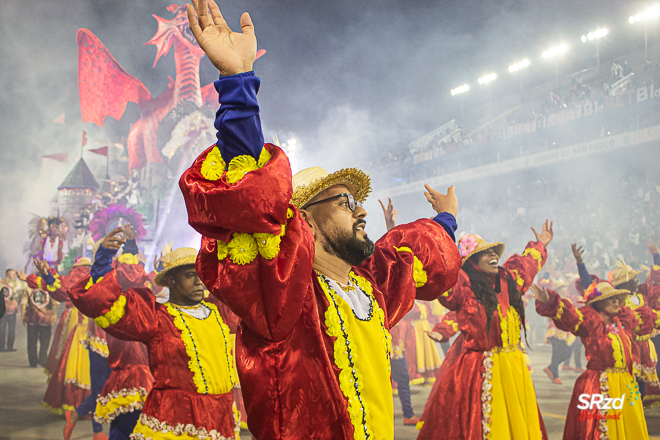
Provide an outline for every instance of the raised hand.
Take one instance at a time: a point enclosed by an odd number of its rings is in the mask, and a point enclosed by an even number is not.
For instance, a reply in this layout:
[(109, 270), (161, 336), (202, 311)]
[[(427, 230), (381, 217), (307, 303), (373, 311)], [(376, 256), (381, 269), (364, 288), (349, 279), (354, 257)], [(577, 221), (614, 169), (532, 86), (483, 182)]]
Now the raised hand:
[(240, 19), (241, 33), (232, 31), (223, 17), (217, 5), (214, 0), (191, 0), (193, 5), (186, 4), (189, 25), (190, 29), (199, 44), (215, 67), (219, 70), (222, 77), (251, 71), (256, 55), (257, 43), (253, 24), (248, 13), (244, 12)]
[(105, 236), (101, 244), (104, 248), (116, 250), (120, 249), (126, 241), (124, 238), (121, 238), (117, 235), (123, 232), (124, 228), (119, 227), (112, 230), (109, 234)]
[(392, 198), (388, 198), (388, 204), (387, 209), (380, 199), (378, 200), (382, 207), (385, 218), (387, 229), (388, 231), (396, 226), (396, 218), (399, 210), (394, 209), (391, 199)]
[(133, 227), (130, 223), (126, 223), (123, 227), (122, 237), (123, 237), (125, 241), (129, 240), (133, 240), (136, 238), (137, 234)]
[(154, 259), (153, 263), (154, 271), (158, 271), (158, 264), (162, 259), (164, 256), (165, 255), (163, 251), (161, 251), (159, 256), (158, 254), (154, 255)]
[(425, 184), (426, 191), (424, 194), (429, 202), (437, 213), (447, 212), (451, 214), (455, 217), (457, 216), (458, 206), (458, 202), (455, 193), (455, 187), (453, 186), (449, 187), (446, 195), (439, 192), (434, 189), (429, 185)]
[(434, 331), (426, 331), (427, 335), (433, 340), (437, 342), (444, 342), (444, 338), (442, 334), (438, 332)]
[(22, 271), (18, 273), (17, 276), (21, 281), (26, 281), (27, 277), (26, 273), (23, 271)]
[(542, 231), (540, 234), (532, 227), (531, 228), (535, 235), (537, 242), (541, 242), (545, 247), (552, 241), (553, 237), (553, 222), (550, 222), (546, 219), (545, 223), (543, 224)]
[(659, 253), (658, 247), (656, 243), (652, 240), (650, 240), (647, 242), (647, 246), (651, 254), (655, 254)]
[(38, 274), (42, 276), (42, 277), (48, 274), (49, 268), (48, 264), (46, 261), (42, 260), (34, 260), (33, 263), (36, 270)]
[(530, 287), (532, 294), (529, 295), (542, 303), (547, 303), (549, 300), (549, 296), (548, 291), (544, 288), (540, 287), (536, 284), (532, 284)]
[(572, 252), (577, 264), (582, 264), (583, 262), (582, 254), (586, 251), (582, 249), (582, 245), (578, 247), (574, 242), (571, 246)]

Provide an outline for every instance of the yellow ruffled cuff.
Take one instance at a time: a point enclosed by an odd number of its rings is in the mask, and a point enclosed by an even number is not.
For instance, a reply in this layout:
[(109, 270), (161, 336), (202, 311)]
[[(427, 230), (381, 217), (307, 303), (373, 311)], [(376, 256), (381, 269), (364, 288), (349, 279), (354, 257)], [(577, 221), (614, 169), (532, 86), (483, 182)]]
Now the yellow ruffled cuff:
[(540, 271), (543, 265), (543, 259), (540, 251), (534, 248), (526, 248), (522, 255), (523, 257), (527, 256), (531, 256), (532, 257), (537, 261), (538, 265), (538, 270)]
[(85, 287), (85, 290), (89, 290), (94, 284), (98, 284), (99, 283), (103, 280), (103, 276), (97, 279), (95, 283), (90, 275), (88, 282)]
[(120, 295), (120, 297), (114, 302), (109, 311), (102, 315), (94, 319), (95, 322), (99, 327), (104, 329), (111, 325), (115, 324), (123, 317), (125, 312), (126, 298), (124, 295)]
[(249, 172), (258, 169), (258, 165), (256, 160), (252, 156), (246, 155), (241, 155), (232, 159), (228, 167), (227, 174), (226, 178), (228, 183), (232, 184), (237, 182), (245, 176)]
[(54, 276), (55, 280), (53, 284), (51, 285), (47, 285), (46, 287), (48, 291), (53, 292), (54, 292), (62, 287), (60, 278), (58, 274), (55, 274)]
[(258, 247), (258, 251), (261, 256), (266, 259), (272, 259), (276, 257), (280, 250), (280, 244), (281, 240), (280, 236), (276, 236), (271, 234), (265, 233), (255, 233), (254, 238)]
[(205, 179), (213, 181), (217, 180), (221, 178), (226, 168), (226, 164), (221, 155), (219, 148), (216, 146), (208, 153), (206, 157), (201, 166), (200, 172)]
[(118, 261), (119, 263), (131, 265), (136, 265), (140, 263), (138, 256), (130, 253), (123, 253), (123, 254), (119, 256)]
[(228, 245), (228, 254), (233, 263), (240, 265), (245, 265), (251, 263), (256, 257), (258, 253), (258, 247), (255, 239), (250, 234), (244, 233), (234, 233), (232, 239)]
[(408, 252), (412, 254), (414, 259), (413, 266), (413, 278), (417, 288), (421, 287), (425, 285), (428, 279), (427, 275), (420, 260), (415, 256), (412, 250), (408, 247), (394, 247), (395, 250), (399, 252)]

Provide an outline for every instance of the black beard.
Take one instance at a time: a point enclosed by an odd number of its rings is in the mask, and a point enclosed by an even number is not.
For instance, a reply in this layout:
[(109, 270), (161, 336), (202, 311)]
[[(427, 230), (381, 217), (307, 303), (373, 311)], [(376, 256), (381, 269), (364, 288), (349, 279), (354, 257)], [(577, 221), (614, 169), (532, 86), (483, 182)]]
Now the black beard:
[(360, 240), (357, 235), (357, 227), (366, 223), (364, 222), (359, 222), (354, 225), (352, 234), (344, 231), (339, 232), (336, 228), (332, 237), (327, 236), (323, 242), (322, 246), (325, 251), (337, 257), (353, 266), (357, 266), (372, 255), (374, 251), (374, 243), (366, 236), (364, 240)]

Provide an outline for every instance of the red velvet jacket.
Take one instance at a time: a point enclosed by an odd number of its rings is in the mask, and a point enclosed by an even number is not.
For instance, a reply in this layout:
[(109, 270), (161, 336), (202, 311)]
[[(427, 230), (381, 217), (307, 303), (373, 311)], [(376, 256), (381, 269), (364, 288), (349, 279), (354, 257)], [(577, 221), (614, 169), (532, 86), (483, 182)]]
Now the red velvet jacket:
[[(200, 169), (213, 147), (203, 152), (179, 182), (187, 205), (190, 225), (203, 235), (196, 268), (205, 285), (242, 319), (237, 336), (237, 364), (251, 432), (259, 439), (336, 439), (353, 438), (354, 429), (338, 377), (341, 369), (335, 364), (334, 337), (328, 335), (325, 316), (329, 303), (312, 268), (314, 257), (314, 239), (309, 227), (290, 202), (292, 194), (292, 173), (287, 157), (279, 148), (266, 143), (262, 156), (271, 156), (261, 167), (248, 172), (235, 183), (228, 183), (224, 176), (215, 180), (206, 180)], [(420, 220), (394, 228), (377, 242), (374, 255), (353, 270), (355, 274), (366, 279), (373, 288), (373, 296), (385, 313), (384, 325), (388, 331), (410, 310), (415, 299), (432, 300), (455, 284), (461, 262), (456, 245), (440, 225), (430, 220)], [(416, 260), (420, 261), (424, 276), (413, 267)]]

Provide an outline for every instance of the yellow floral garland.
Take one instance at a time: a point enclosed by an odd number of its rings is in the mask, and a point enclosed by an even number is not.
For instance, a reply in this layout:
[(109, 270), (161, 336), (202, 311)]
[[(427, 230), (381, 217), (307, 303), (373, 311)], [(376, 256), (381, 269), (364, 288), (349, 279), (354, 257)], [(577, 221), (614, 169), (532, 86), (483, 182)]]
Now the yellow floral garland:
[(119, 263), (131, 265), (136, 265), (140, 263), (138, 256), (130, 253), (124, 253), (119, 256), (118, 261)]
[(230, 162), (228, 167), (227, 174), (226, 178), (228, 183), (232, 184), (237, 182), (245, 176), (249, 172), (258, 169), (258, 165), (256, 160), (252, 156), (248, 155), (241, 155), (233, 158)]
[(228, 254), (233, 263), (240, 265), (250, 264), (256, 257), (258, 253), (258, 247), (254, 237), (246, 233), (234, 233), (232, 239), (228, 245)]
[(222, 157), (221, 153), (218, 147), (216, 145), (207, 155), (201, 166), (200, 172), (205, 179), (213, 181), (217, 180), (221, 178), (225, 170), (226, 164)]
[(540, 271), (543, 265), (543, 260), (542, 255), (540, 251), (534, 248), (526, 248), (522, 255), (523, 257), (527, 256), (531, 256), (537, 261), (538, 265), (538, 270)]
[(220, 261), (224, 260), (227, 256), (229, 251), (228, 244), (228, 243), (221, 240), (216, 240), (217, 256), (218, 260)]
[[(373, 439), (374, 434), (371, 428), (366, 422), (369, 411), (368, 405), (362, 400), (361, 393), (363, 385), (362, 374), (354, 368), (354, 361), (359, 355), (355, 349), (355, 344), (348, 332), (348, 323), (343, 317), (336, 298), (336, 294), (323, 275), (318, 274), (319, 283), (330, 305), (325, 313), (326, 334), (336, 338), (334, 345), (334, 362), (340, 370), (339, 378), (340, 388), (348, 403), (347, 409), (354, 428), (354, 439), (360, 440)], [(380, 321), (384, 336), (383, 341), (389, 363), (392, 349), (391, 336), (385, 327), (384, 318), (384, 313), (373, 296), (373, 288), (367, 280), (351, 272), (349, 276), (353, 279), (360, 288), (370, 299), (376, 315)]]
[(266, 165), (267, 162), (271, 159), (271, 155), (270, 152), (268, 152), (266, 148), (262, 148), (258, 161), (257, 165), (260, 169), (261, 168)]
[(621, 340), (619, 336), (610, 332), (608, 336), (612, 341), (613, 355), (615, 360), (615, 364), (614, 368), (625, 368), (626, 364), (623, 349), (623, 345)]
[(413, 279), (417, 288), (421, 287), (425, 285), (428, 279), (427, 275), (420, 260), (415, 256), (412, 250), (408, 247), (399, 247), (393, 246), (394, 249), (399, 252), (408, 252), (413, 254)]
[(94, 284), (97, 284), (102, 281), (104, 277), (102, 276), (97, 279), (95, 283), (90, 275), (88, 282), (85, 287), (85, 290), (89, 290)]
[(120, 295), (118, 299), (114, 302), (109, 311), (102, 315), (94, 319), (95, 322), (99, 327), (104, 329), (110, 326), (115, 324), (123, 317), (125, 312), (126, 298), (124, 295)]
[(52, 285), (48, 285), (46, 286), (48, 291), (53, 292), (54, 292), (62, 287), (61, 284), (58, 273), (54, 275), (55, 280), (53, 284)]
[(255, 233), (253, 235), (256, 241), (258, 247), (258, 251), (261, 256), (266, 259), (270, 260), (276, 257), (280, 250), (280, 244), (281, 240), (280, 236), (276, 236), (271, 234), (265, 233)]

